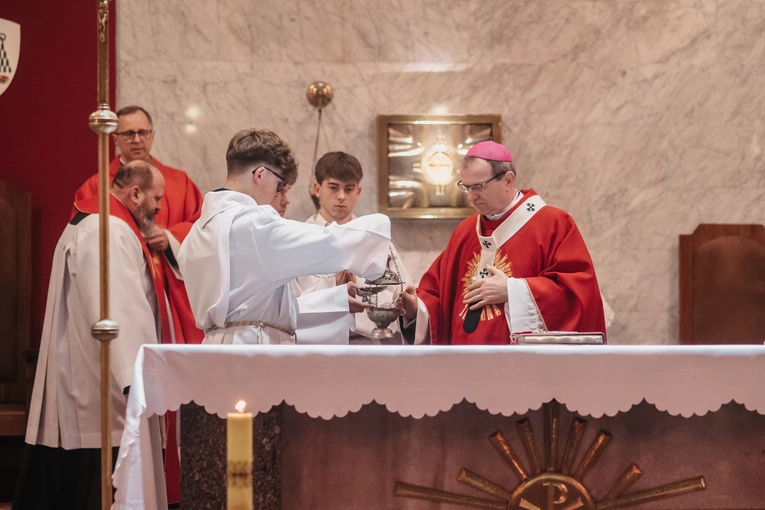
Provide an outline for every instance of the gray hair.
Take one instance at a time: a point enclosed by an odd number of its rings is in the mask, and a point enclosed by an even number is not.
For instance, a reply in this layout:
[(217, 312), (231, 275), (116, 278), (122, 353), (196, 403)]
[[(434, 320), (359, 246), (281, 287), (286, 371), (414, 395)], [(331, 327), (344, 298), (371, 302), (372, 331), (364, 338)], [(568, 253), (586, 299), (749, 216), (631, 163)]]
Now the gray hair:
[(144, 161), (136, 160), (121, 166), (116, 173), (112, 182), (112, 187), (120, 188), (122, 189), (137, 186), (142, 190), (150, 189), (153, 184), (154, 175), (152, 171), (152, 165)]

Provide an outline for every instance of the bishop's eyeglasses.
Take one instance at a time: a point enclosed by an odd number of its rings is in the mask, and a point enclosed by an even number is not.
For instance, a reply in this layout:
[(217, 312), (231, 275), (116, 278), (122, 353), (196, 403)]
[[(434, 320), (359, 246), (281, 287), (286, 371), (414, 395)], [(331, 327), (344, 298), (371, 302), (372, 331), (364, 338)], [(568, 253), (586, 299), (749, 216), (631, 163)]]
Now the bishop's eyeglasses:
[(126, 131), (122, 132), (115, 132), (114, 135), (121, 137), (124, 141), (129, 142), (133, 140), (136, 135), (142, 140), (145, 140), (150, 137), (153, 132), (153, 130), (142, 129), (137, 131), (133, 130)]
[(468, 185), (463, 184), (461, 180), (456, 183), (457, 187), (462, 191), (466, 193), (470, 191), (481, 191), (491, 182), (498, 179), (503, 176), (508, 172), (506, 171), (498, 174), (494, 176), (488, 180), (481, 183), (474, 184)]

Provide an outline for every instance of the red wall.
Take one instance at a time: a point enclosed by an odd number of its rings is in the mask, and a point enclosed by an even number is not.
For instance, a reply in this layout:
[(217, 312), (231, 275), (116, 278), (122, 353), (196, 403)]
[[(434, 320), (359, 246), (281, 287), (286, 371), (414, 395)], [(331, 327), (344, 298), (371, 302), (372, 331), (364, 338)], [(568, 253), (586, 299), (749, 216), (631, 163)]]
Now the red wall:
[[(84, 180), (97, 171), (97, 136), (88, 128), (88, 117), (97, 107), (96, 85), (97, 69), (96, 0), (69, 2), (53, 2), (49, 0), (0, 1), (0, 17), (21, 24), (21, 45), (19, 63), (13, 82), (0, 99), (0, 180), (6, 180), (23, 190), (31, 193), (33, 210), (32, 233), (32, 292), (31, 335), (33, 345), (39, 345), (53, 252), (59, 237), (69, 218), (74, 192)], [(112, 43), (111, 73), (112, 105), (114, 97), (114, 47)], [(115, 18), (112, 14), (110, 22), (113, 44)]]

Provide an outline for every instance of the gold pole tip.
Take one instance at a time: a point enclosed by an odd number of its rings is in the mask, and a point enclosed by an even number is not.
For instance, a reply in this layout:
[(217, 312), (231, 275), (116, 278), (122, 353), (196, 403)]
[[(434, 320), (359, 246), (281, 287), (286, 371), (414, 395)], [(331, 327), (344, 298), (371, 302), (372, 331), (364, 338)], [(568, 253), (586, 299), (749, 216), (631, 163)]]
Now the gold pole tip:
[(91, 328), (91, 335), (97, 340), (101, 342), (109, 342), (117, 338), (119, 331), (119, 325), (114, 321), (107, 319), (96, 322)]

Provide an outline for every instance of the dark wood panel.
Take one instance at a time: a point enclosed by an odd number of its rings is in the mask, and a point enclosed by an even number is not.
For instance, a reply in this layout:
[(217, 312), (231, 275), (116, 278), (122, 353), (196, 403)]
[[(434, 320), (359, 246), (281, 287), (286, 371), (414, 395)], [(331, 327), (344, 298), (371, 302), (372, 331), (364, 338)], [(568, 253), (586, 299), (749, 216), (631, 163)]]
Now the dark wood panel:
[(693, 234), (680, 236), (679, 254), (680, 302), (679, 314), (680, 342), (686, 344), (762, 344), (765, 340), (765, 228), (761, 225), (729, 225), (701, 224)]
[(21, 436), (25, 435), (27, 418), (27, 413), (25, 405), (23, 404), (0, 404), (0, 431), (2, 431), (4, 436)]
[(30, 348), (31, 276), (31, 198), (29, 194), (19, 190), (7, 182), (0, 182), (0, 238), (4, 240), (0, 245), (0, 435), (23, 435), (26, 422), (26, 417), (33, 379), (35, 354)]
[(6, 197), (0, 194), (0, 237), (3, 241), (0, 245), (0, 382), (16, 381), (17, 373), (18, 336), (17, 328), (19, 283), (17, 268), (18, 249), (17, 228), (17, 215), (14, 202)]

